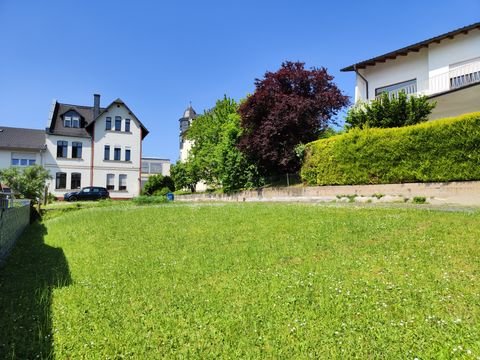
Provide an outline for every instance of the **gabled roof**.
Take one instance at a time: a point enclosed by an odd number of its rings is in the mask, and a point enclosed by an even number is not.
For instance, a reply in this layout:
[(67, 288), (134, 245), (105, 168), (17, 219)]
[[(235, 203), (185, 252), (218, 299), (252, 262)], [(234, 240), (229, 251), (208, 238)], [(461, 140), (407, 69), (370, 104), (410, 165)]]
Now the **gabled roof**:
[(11, 149), (26, 150), (37, 151), (41, 150), (45, 148), (45, 139), (46, 135), (44, 130), (31, 129), (19, 128), (14, 128), (10, 127), (0, 126), (0, 148), (4, 149), (6, 148)]
[[(93, 121), (93, 106), (84, 106), (80, 105), (66, 104), (55, 102), (52, 116), (50, 124), (47, 130), (51, 134), (67, 136), (84, 137), (90, 137), (90, 134), (87, 132), (86, 127), (89, 124)], [(70, 128), (64, 127), (63, 119), (63, 115), (70, 111), (74, 111), (78, 113), (81, 117), (85, 127), (75, 128), (69, 127)], [(104, 110), (103, 108), (100, 108), (100, 112)]]
[(138, 118), (123, 101), (119, 98), (115, 100), (109, 105), (105, 108), (101, 108), (98, 116), (90, 122), (88, 124), (85, 128), (90, 128), (95, 121), (101, 116), (109, 110), (112, 106), (117, 105), (122, 105), (126, 108), (130, 115), (132, 115), (134, 118), (139, 124), (142, 130), (142, 139), (146, 138), (145, 137), (149, 132), (148, 130), (142, 123)]
[(476, 29), (480, 29), (480, 22), (478, 22), (473, 24), (463, 27), (441, 35), (422, 41), (388, 53), (351, 65), (340, 70), (344, 72), (349, 71), (354, 71), (357, 69), (363, 69), (368, 66), (372, 66), (380, 62), (384, 62), (389, 59), (394, 59), (399, 56), (404, 56), (411, 52), (417, 52), (424, 48), (428, 48), (429, 45), (433, 43), (439, 43), (443, 40), (448, 39), (452, 39), (456, 36), (460, 34), (466, 34), (472, 30)]

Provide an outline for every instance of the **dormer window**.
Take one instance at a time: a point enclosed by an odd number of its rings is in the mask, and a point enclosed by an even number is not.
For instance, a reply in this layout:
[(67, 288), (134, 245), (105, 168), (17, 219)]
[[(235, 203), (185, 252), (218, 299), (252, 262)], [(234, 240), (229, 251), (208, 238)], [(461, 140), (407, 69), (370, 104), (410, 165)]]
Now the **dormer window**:
[(81, 122), (80, 117), (77, 113), (73, 111), (70, 111), (65, 114), (63, 118), (65, 128), (80, 128), (81, 126)]

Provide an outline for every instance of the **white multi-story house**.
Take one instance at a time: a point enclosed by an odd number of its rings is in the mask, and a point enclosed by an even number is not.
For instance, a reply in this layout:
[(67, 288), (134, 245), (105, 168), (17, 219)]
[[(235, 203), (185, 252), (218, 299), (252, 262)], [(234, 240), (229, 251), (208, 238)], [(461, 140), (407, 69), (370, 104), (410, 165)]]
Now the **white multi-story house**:
[(105, 108), (100, 107), (100, 95), (95, 94), (93, 106), (83, 106), (59, 103), (55, 101), (52, 106), (48, 126), (46, 130), (46, 149), (44, 163), (45, 168), (50, 171), (53, 179), (49, 184), (49, 192), (60, 198), (65, 192), (87, 186), (100, 186), (105, 187), (109, 190), (111, 198), (129, 198), (139, 195), (141, 188), (141, 171), (142, 141), (149, 132), (141, 122), (122, 100), (117, 99)]
[(391, 52), (346, 67), (340, 71), (354, 71), (356, 75), (355, 102), (370, 101), (385, 92), (393, 95), (401, 91), (411, 94), (425, 95), (438, 104), (431, 114), (430, 119), (452, 116), (475, 111), (480, 111), (480, 22), (479, 22)]

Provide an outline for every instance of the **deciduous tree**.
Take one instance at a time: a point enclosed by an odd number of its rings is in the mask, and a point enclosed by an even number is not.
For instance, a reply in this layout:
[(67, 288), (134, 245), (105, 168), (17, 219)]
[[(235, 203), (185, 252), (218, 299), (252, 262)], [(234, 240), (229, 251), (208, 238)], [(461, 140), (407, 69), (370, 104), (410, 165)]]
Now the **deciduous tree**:
[(175, 165), (171, 166), (170, 173), (175, 185), (176, 190), (184, 189), (188, 189), (192, 192), (195, 192), (196, 188), (196, 184), (200, 181), (199, 173), (195, 166), (192, 162), (185, 162), (187, 163), (177, 162)]
[(266, 72), (263, 79), (255, 79), (255, 92), (240, 106), (241, 124), (243, 131), (239, 144), (239, 149), (251, 160), (257, 165), (264, 174), (272, 175), (298, 171), (300, 166), (300, 160), (296, 155), (294, 150), (298, 144), (303, 144), (316, 140), (332, 121), (332, 117), (349, 103), (348, 97), (344, 95), (333, 82), (333, 77), (327, 73), (326, 68), (316, 68), (306, 69), (303, 62), (285, 62), (277, 72)]
[(213, 186), (221, 186), (226, 192), (242, 188), (255, 186), (258, 181), (258, 175), (255, 166), (248, 162), (246, 158), (237, 147), (241, 132), (240, 123), (240, 117), (238, 113), (238, 104), (232, 99), (225, 96), (222, 100), (218, 100), (213, 108), (196, 118), (188, 130), (187, 137), (194, 142), (187, 162), (197, 169), (202, 180)]
[(42, 199), (46, 181), (51, 178), (50, 173), (40, 165), (34, 165), (23, 168), (11, 167), (0, 171), (0, 180), (9, 185), (13, 192), (22, 197), (33, 200), (34, 203), (38, 199)]

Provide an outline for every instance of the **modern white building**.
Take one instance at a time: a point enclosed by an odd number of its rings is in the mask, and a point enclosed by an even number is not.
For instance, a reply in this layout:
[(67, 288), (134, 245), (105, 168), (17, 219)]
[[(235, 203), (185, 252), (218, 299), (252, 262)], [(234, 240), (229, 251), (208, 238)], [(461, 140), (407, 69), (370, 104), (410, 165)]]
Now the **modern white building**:
[(141, 166), (141, 185), (142, 189), (150, 176), (159, 174), (165, 176), (170, 176), (170, 159), (165, 159), (154, 157), (142, 157)]
[(340, 71), (354, 71), (356, 75), (355, 102), (370, 101), (385, 92), (393, 95), (401, 91), (411, 94), (425, 95), (438, 104), (431, 114), (430, 119), (452, 116), (475, 111), (480, 111), (480, 22), (479, 22), (391, 52), (345, 67)]

